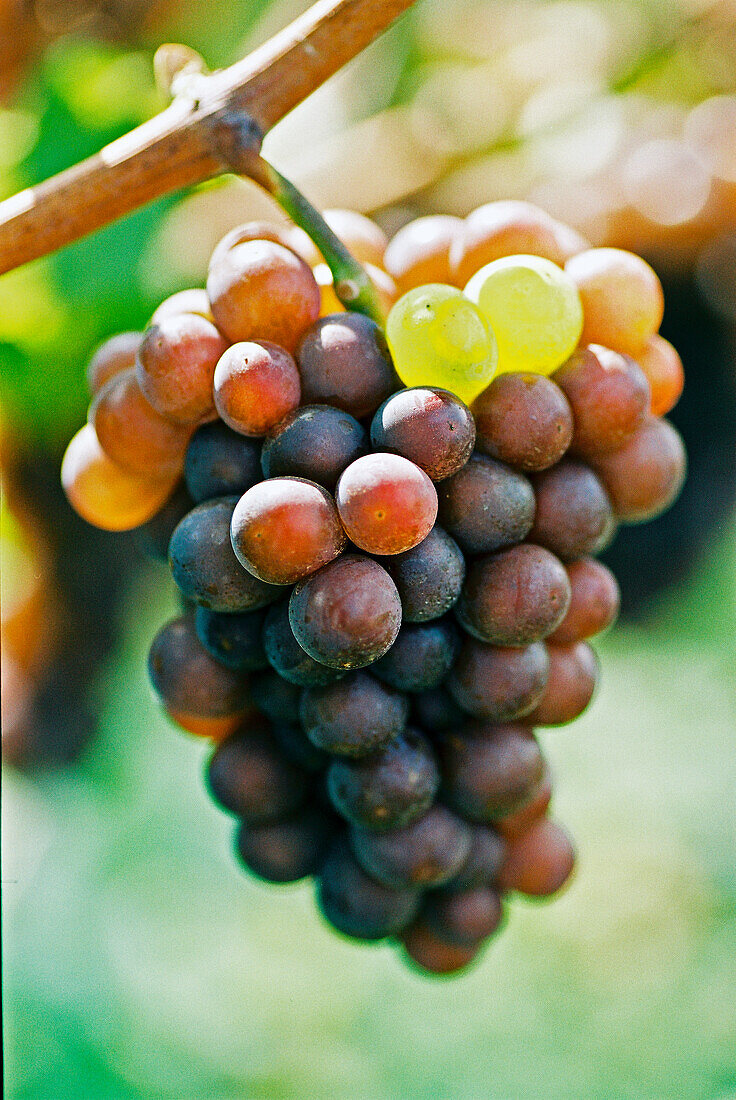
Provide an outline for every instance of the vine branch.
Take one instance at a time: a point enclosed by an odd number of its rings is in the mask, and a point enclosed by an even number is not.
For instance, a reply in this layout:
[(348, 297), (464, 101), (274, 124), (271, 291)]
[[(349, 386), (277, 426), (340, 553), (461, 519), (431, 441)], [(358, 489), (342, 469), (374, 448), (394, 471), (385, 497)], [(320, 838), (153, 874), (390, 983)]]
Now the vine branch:
[[(385, 30), (415, 0), (319, 0), (306, 13), (250, 55), (226, 69), (199, 77), (190, 84), (196, 95), (178, 95), (167, 109), (79, 164), (0, 203), (0, 274), (81, 238), (158, 197), (233, 170), (249, 176), (249, 156), (256, 176), (262, 135)], [(247, 116), (251, 124), (244, 130), (243, 119)]]

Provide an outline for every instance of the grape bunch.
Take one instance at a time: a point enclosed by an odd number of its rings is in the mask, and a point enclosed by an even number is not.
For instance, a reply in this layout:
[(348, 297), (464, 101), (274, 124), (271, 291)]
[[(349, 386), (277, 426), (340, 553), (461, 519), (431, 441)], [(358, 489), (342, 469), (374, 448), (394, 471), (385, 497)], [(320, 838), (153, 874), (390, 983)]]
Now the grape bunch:
[(575, 853), (567, 833), (547, 814), (553, 789), (535, 729), (569, 723), (586, 709), (597, 685), (598, 662), (589, 640), (613, 623), (620, 599), (615, 578), (594, 556), (611, 542), (618, 524), (650, 519), (671, 504), (684, 479), (685, 453), (675, 429), (663, 418), (683, 387), (678, 353), (657, 334), (664, 306), (659, 280), (643, 259), (617, 249), (590, 249), (577, 233), (526, 203), (491, 203), (462, 220), (437, 216), (413, 221), (388, 243), (374, 222), (346, 211), (326, 215), (390, 307), (385, 327), (340, 305), (316, 248), (301, 230), (253, 223), (229, 233), (213, 253), (206, 287), (176, 294), (159, 307), (145, 333), (114, 336), (94, 356), (88, 377), (94, 394), (88, 423), (70, 444), (61, 474), (69, 499), (83, 518), (110, 530), (134, 528), (151, 553), (168, 559), (183, 611), (159, 631), (150, 650), (152, 685), (174, 723), (217, 744), (206, 769), (214, 800), (237, 819), (235, 847), (242, 865), (261, 879), (278, 884), (314, 875), (320, 912), (341, 934), (363, 940), (394, 939), (423, 970), (444, 975), (466, 967), (501, 924), (506, 894), (550, 897), (572, 873)]

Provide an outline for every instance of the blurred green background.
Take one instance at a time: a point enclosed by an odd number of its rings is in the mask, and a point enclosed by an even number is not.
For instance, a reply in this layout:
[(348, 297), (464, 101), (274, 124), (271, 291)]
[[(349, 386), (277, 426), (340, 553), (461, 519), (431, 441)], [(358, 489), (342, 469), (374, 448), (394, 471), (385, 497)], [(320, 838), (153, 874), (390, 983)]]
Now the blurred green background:
[[(1, 511), (3, 607), (16, 599), (23, 553), (38, 591), (23, 719), (3, 773), (3, 888), (6, 1093), (15, 1100), (431, 1098), (523, 1100), (732, 1100), (736, 1095), (736, 400), (736, 13), (732, 3), (570, 0), (420, 0), (410, 16), (282, 124), (268, 139), (270, 156), (320, 203), (372, 210), (389, 229), (427, 210), (465, 212), (489, 198), (529, 197), (581, 227), (594, 241), (637, 247), (658, 266), (670, 302), (664, 328), (684, 353), (689, 387), (675, 416), (692, 455), (689, 487), (669, 517), (620, 537), (615, 559), (624, 586), (628, 619), (602, 641), (603, 687), (589, 712), (571, 728), (541, 734), (556, 777), (555, 813), (578, 839), (579, 869), (571, 888), (551, 906), (512, 903), (506, 930), (469, 975), (443, 982), (419, 977), (389, 947), (356, 947), (328, 932), (313, 908), (310, 887), (267, 888), (240, 875), (230, 853), (230, 825), (203, 793), (203, 745), (174, 732), (158, 712), (145, 680), (149, 638), (175, 605), (165, 570), (143, 562), (125, 538), (92, 533), (69, 513), (56, 488), (62, 447), (86, 414), (85, 364), (94, 345), (111, 331), (142, 326), (165, 293), (201, 281), (211, 245), (233, 224), (268, 211), (268, 203), (249, 185), (230, 180), (166, 199), (81, 243), (0, 280), (0, 371), (4, 489), (10, 504)], [(17, 4), (12, 0), (0, 17), (6, 61), (0, 85), (0, 198), (88, 155), (159, 108), (150, 61), (159, 41), (182, 40), (201, 50), (212, 66), (231, 62), (308, 5), (294, 0), (123, 0)], [(3, 652), (3, 704), (18, 680)]]

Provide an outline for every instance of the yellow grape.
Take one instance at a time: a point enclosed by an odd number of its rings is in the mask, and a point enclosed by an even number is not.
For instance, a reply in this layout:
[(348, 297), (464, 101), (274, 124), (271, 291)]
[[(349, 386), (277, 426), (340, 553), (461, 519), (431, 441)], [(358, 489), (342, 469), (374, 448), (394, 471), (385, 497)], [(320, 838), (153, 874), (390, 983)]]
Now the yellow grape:
[(573, 281), (554, 263), (538, 256), (518, 255), (495, 260), (483, 267), (471, 278), (464, 292), (478, 307), (494, 331), (498, 344), (499, 372), (527, 371), (548, 375), (567, 359), (576, 347), (583, 327), (583, 312), (579, 293)]
[(407, 386), (428, 386), (445, 388), (469, 403), (489, 384), (496, 370), (498, 351), (494, 334), (477, 307), (456, 288), (442, 284), (429, 284), (409, 291), (401, 297), (391, 310), (387, 319), (386, 336), (398, 375)]

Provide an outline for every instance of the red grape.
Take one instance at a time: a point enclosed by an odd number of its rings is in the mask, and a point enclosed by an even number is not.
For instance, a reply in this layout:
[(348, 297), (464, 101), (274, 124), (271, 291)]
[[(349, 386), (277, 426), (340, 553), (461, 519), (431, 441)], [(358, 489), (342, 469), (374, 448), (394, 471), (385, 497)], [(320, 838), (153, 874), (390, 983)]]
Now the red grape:
[(450, 476), (464, 466), (471, 454), (475, 440), (475, 423), (469, 409), (459, 398), (445, 390), (418, 387), (401, 390), (385, 401), (376, 412), (371, 425), (371, 441), (376, 450), (387, 451), (401, 455), (415, 463), (435, 482)]
[(377, 555), (399, 554), (416, 546), (429, 534), (437, 515), (437, 493), (430, 479), (417, 465), (405, 458), (391, 454), (370, 454), (357, 459), (343, 472), (337, 484), (336, 501), (341, 521), (350, 540), (361, 549)]
[(499, 375), (473, 402), (472, 408), (477, 430), (477, 450), (527, 472), (543, 470), (557, 463), (569, 446), (573, 435), (573, 415), (568, 401), (558, 385), (550, 379), (537, 373), (527, 372), (510, 372)]
[(214, 374), (214, 399), (217, 410), (224, 421), (233, 429), (247, 436), (262, 436), (300, 403), (300, 381), (296, 365), (291, 355), (283, 348), (265, 341), (251, 341), (234, 344), (220, 358)]

